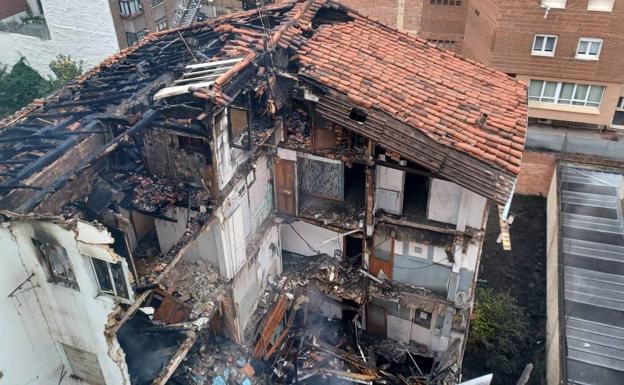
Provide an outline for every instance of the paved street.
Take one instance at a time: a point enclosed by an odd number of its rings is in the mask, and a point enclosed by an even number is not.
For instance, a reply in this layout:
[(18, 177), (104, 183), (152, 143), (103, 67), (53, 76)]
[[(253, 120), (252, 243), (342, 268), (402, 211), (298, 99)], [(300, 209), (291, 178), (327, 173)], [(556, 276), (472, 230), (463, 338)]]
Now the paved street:
[(566, 129), (564, 128), (556, 128), (534, 125), (529, 125), (526, 146), (527, 149), (535, 150), (560, 152), (566, 133), (568, 142), (566, 147), (567, 153), (576, 153), (604, 157), (616, 160), (624, 161), (624, 133), (619, 135), (619, 141), (613, 141), (602, 139), (598, 133), (594, 131)]

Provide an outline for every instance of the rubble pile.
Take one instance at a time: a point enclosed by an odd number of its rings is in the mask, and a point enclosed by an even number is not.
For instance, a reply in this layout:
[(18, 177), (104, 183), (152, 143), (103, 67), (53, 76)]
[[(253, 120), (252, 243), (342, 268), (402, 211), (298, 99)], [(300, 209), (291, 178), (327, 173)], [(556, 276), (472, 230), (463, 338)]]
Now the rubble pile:
[(263, 363), (257, 362), (247, 359), (249, 353), (239, 346), (219, 336), (208, 336), (204, 332), (195, 347), (180, 366), (172, 378), (172, 383), (183, 385), (260, 385), (271, 384), (270, 375)]
[(177, 296), (177, 299), (192, 306), (190, 318), (194, 319), (213, 314), (215, 309), (219, 304), (220, 300), (215, 300), (224, 297), (223, 284), (220, 279), (218, 272), (204, 261), (200, 260), (192, 262), (181, 260), (175, 266), (167, 275), (165, 281), (170, 292)]
[(296, 144), (303, 145), (306, 147), (310, 145), (310, 136), (311, 132), (309, 123), (308, 114), (303, 109), (295, 108), (288, 113), (286, 117), (286, 124), (289, 141)]
[(302, 199), (300, 206), (300, 216), (310, 218), (321, 222), (326, 226), (332, 226), (341, 227), (347, 229), (354, 229), (362, 227), (365, 214), (362, 206), (351, 202), (337, 202), (319, 199), (306, 195), (306, 199)]

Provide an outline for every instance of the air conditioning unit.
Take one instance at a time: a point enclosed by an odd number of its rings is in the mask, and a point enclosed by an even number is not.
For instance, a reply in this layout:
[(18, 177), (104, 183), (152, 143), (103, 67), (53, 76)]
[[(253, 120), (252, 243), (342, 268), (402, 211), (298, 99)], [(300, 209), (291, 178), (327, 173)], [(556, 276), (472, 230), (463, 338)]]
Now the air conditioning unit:
[(538, 118), (537, 121), (538, 125), (539, 124), (551, 125), (552, 124), (552, 120), (550, 119), (548, 119)]

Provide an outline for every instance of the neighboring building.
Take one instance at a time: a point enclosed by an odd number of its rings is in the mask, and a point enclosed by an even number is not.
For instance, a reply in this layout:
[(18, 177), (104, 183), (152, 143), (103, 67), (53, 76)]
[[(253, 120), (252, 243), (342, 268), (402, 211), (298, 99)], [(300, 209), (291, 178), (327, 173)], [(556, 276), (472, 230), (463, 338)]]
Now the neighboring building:
[(431, 42), (514, 76), (530, 85), (529, 116), (534, 122), (570, 127), (599, 128), (609, 127), (624, 128), (624, 61), (619, 59), (624, 48), (624, 37), (620, 28), (624, 23), (624, 2), (608, 0), (418, 0), (345, 1), (347, 4), (388, 24), (417, 35)]
[(240, 1), (223, 1), (217, 6), (212, 1), (188, 0), (84, 0), (77, 5), (76, 1), (62, 0), (3, 0), (0, 5), (0, 63), (11, 66), (23, 56), (27, 58), (27, 63), (43, 75), (52, 75), (48, 64), (60, 54), (70, 55), (72, 59), (84, 62), (84, 68), (91, 68), (113, 53), (132, 45), (151, 32), (162, 31), (170, 28), (189, 25), (199, 19), (215, 17), (241, 7)]
[[(0, 245), (7, 260), (0, 272), (3, 342), (17, 348), (0, 350), (0, 376), (6, 383), (132, 385), (201, 382), (213, 377), (220, 384), (213, 364), (219, 357), (195, 365), (189, 354), (202, 356), (210, 335), (220, 335), (240, 345), (254, 345), (253, 358), (264, 358), (280, 383), (293, 383), (289, 350), (304, 343), (325, 349), (343, 349), (346, 342), (328, 344), (308, 320), (340, 319), (360, 351), (335, 370), (325, 365), (345, 357), (347, 353), (310, 364), (320, 366), (305, 375), (358, 375), (395, 384), (402, 377), (376, 367), (374, 338), (398, 347), (404, 363), (418, 381), (438, 385), (457, 384), (472, 309), (479, 262), (489, 205), (498, 204), (503, 224), (521, 164), (527, 125), (527, 87), (514, 79), (365, 18), (330, 0), (298, 0), (150, 35), (132, 47), (108, 58), (78, 81), (43, 99), (37, 100), (0, 124)], [(283, 257), (324, 265), (302, 275), (283, 273)], [(254, 369), (232, 356), (240, 372), (252, 377)], [(193, 382), (178, 382), (190, 373)]]
[(547, 232), (548, 238), (547, 273), (547, 285), (546, 376), (548, 385), (571, 384), (606, 385), (618, 385), (624, 383), (624, 307), (621, 302), (624, 297), (624, 221), (623, 213), (624, 179), (620, 162), (619, 168), (605, 168), (601, 159), (591, 159), (596, 165), (574, 163), (563, 158), (554, 170), (547, 201)]
[(624, 49), (624, 37), (620, 28), (624, 23), (624, 2), (611, 0), (567, 0), (515, 1), (470, 0), (467, 15), (463, 54), (489, 66), (513, 75), (529, 84), (529, 117), (548, 123), (589, 127), (605, 127), (621, 121), (620, 113), (616, 113), (616, 107), (622, 108), (621, 99), (624, 80), (624, 63), (621, 59), (621, 53)]

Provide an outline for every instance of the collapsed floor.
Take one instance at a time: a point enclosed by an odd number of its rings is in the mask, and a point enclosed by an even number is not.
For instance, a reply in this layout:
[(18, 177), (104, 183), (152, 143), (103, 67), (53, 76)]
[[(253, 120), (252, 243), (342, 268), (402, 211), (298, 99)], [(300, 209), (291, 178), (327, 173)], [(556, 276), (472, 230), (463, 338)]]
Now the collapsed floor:
[(285, 272), (280, 276), (269, 279), (269, 284), (246, 331), (246, 341), (242, 346), (236, 345), (224, 338), (217, 323), (211, 324), (211, 328), (203, 331), (198, 341), (171, 378), (170, 383), (178, 385), (271, 384), (288, 384), (292, 383), (319, 384), (329, 381), (333, 384), (361, 383), (366, 384), (378, 383), (407, 385), (444, 384), (456, 375), (453, 369), (443, 371), (437, 376), (433, 354), (427, 347), (412, 343), (407, 345), (384, 338), (379, 338), (363, 329), (362, 309), (369, 293), (397, 299), (399, 292), (411, 292), (417, 295), (434, 296), (425, 290), (375, 278), (339, 259), (327, 256), (305, 257), (284, 253)]

